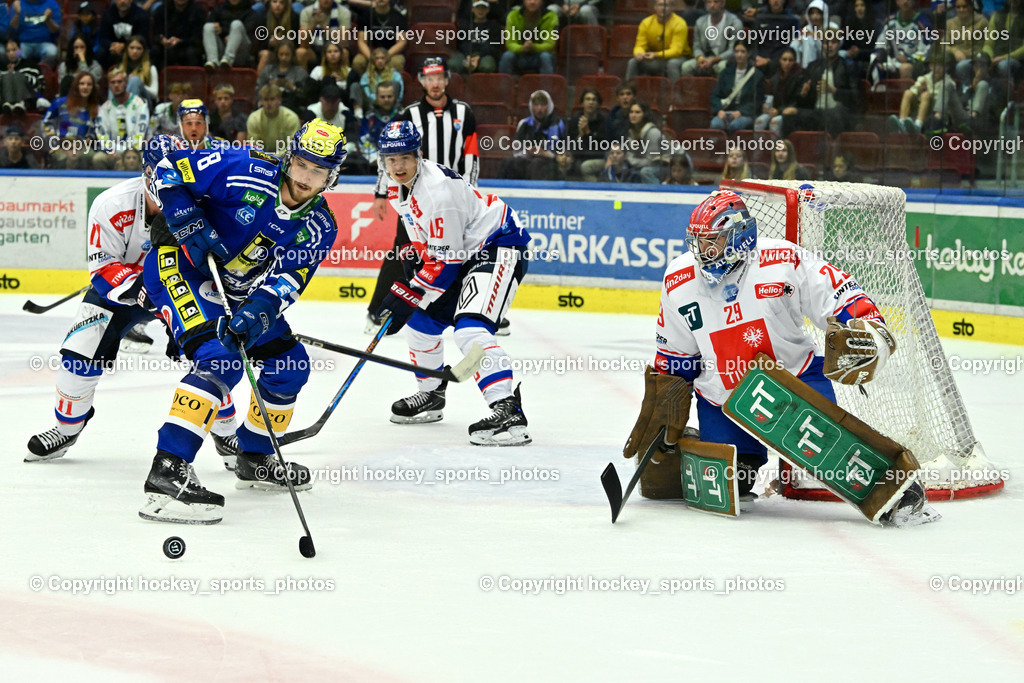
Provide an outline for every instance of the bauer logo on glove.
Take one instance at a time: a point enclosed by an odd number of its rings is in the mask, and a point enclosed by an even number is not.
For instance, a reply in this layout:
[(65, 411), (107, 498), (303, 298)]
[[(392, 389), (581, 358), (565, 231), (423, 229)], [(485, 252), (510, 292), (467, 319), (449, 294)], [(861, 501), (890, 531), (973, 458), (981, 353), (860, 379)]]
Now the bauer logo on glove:
[(850, 320), (848, 324), (841, 323), (836, 317), (830, 317), (825, 335), (825, 347), (824, 374), (831, 380), (847, 385), (859, 385), (871, 381), (876, 373), (881, 370), (888, 358), (896, 348), (896, 341), (884, 324), (880, 321), (857, 318)]

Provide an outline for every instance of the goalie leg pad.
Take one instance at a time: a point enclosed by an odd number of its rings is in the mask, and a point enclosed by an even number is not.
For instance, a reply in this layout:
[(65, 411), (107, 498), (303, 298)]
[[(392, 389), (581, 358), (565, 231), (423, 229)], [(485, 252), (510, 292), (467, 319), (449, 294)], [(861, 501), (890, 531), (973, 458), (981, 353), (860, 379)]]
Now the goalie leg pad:
[(731, 517), (740, 516), (740, 494), (737, 476), (739, 472), (736, 449), (734, 445), (709, 443), (689, 438), (682, 438), (676, 443), (681, 454), (681, 486), (684, 492), (684, 498), (688, 507), (715, 514)]
[(681, 462), (680, 453), (677, 448), (670, 448), (666, 446), (666, 450), (659, 450), (655, 453), (642, 473), (639, 481), (640, 493), (644, 498), (653, 499), (680, 499), (684, 497), (683, 486), (681, 480)]

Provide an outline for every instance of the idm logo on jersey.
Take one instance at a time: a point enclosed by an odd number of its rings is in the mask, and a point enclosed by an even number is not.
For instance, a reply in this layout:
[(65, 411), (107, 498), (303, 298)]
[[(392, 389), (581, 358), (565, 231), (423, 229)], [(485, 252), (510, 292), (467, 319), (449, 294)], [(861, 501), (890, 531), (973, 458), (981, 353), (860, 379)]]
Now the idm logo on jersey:
[(240, 223), (247, 225), (251, 224), (255, 218), (256, 212), (252, 206), (246, 206), (239, 208), (235, 215), (236, 220)]

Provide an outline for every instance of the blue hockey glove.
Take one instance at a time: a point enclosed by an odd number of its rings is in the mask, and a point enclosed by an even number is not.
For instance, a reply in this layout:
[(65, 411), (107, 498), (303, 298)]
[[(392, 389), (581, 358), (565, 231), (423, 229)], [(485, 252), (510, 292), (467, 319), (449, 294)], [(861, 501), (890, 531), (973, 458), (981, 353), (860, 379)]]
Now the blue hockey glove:
[(400, 282), (395, 282), (391, 287), (390, 291), (385, 297), (377, 313), (378, 318), (382, 318), (387, 314), (391, 314), (391, 324), (386, 335), (393, 335), (402, 328), (418, 308), (422, 298), (421, 293)]
[(217, 334), (223, 344), (229, 351), (238, 352), (240, 347), (249, 350), (276, 320), (278, 307), (278, 303), (271, 300), (270, 296), (258, 293), (243, 302), (229, 322), (225, 316), (218, 319)]
[(182, 224), (169, 226), (176, 240), (184, 251), (186, 256), (194, 267), (206, 275), (210, 276), (206, 258), (206, 253), (212, 253), (219, 261), (224, 262), (228, 260), (229, 254), (227, 247), (223, 244), (217, 231), (205, 221), (204, 217), (200, 214), (194, 216)]

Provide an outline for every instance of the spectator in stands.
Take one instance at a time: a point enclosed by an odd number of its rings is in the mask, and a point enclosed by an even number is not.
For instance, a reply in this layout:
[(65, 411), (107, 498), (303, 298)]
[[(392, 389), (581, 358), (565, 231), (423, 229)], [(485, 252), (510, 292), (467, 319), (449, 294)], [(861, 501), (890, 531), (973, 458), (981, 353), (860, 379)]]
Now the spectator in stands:
[(305, 69), (294, 61), (295, 55), (295, 45), (289, 41), (282, 41), (277, 47), (275, 53), (275, 59), (259, 73), (256, 84), (257, 93), (266, 85), (271, 83), (280, 88), (283, 106), (294, 111), (301, 111), (309, 100), (306, 89), (309, 76)]
[(325, 47), (320, 63), (314, 67), (310, 74), (310, 78), (321, 83), (326, 80), (334, 80), (342, 90), (343, 96), (347, 93), (350, 82), (358, 82), (358, 75), (350, 66), (348, 52), (334, 42)]
[[(942, 49), (951, 52), (956, 61), (955, 74), (957, 80), (963, 84), (972, 80), (973, 72), (973, 57), (983, 50), (986, 40), (986, 32), (989, 23), (981, 10), (981, 0), (955, 0), (956, 16), (947, 20), (945, 36), (942, 43)], [(977, 12), (975, 12), (975, 2), (977, 2)]]
[[(342, 48), (346, 65), (351, 58), (346, 47), (351, 39), (348, 33), (352, 28), (352, 10), (337, 0), (314, 0), (311, 4), (303, 9), (298, 20), (299, 26), (306, 31), (298, 49), (296, 58), (299, 63), (308, 69), (313, 65), (322, 61), (324, 51), (329, 44), (335, 44)], [(275, 0), (286, 7), (288, 0)]]
[(50, 103), (40, 99), (39, 89), (43, 79), (36, 60), (25, 58), (17, 41), (10, 39), (5, 46), (5, 59), (0, 65), (0, 108), (5, 113), (35, 111), (45, 102), (46, 107)]
[(75, 35), (70, 42), (65, 58), (58, 66), (58, 91), (61, 96), (66, 96), (74, 78), (79, 72), (86, 72), (92, 74), (94, 82), (98, 82), (102, 77), (103, 71), (99, 63), (95, 60), (90, 43), (84, 36)]
[(227, 0), (216, 6), (208, 13), (207, 21), (203, 26), (203, 46), (206, 60), (205, 68), (212, 70), (221, 67), (243, 66), (250, 62), (250, 52), (258, 18), (257, 14), (251, 10), (251, 0)]
[[(967, 116), (955, 84), (947, 71), (946, 56), (942, 52), (936, 51), (931, 60), (931, 72), (918, 78), (913, 85), (904, 92), (898, 118), (894, 115), (890, 116), (890, 122), (899, 132), (932, 134), (944, 132), (948, 129), (957, 130), (966, 120)], [(955, 59), (954, 55), (948, 54), (949, 60)], [(916, 118), (911, 116), (912, 111), (916, 114)]]
[(359, 82), (352, 85), (350, 89), (350, 96), (359, 119), (372, 102), (376, 95), (376, 88), (379, 83), (388, 81), (396, 83), (398, 95), (400, 103), (404, 94), (404, 84), (401, 74), (390, 66), (388, 52), (383, 48), (376, 48), (373, 52), (372, 60), (360, 78)]
[(804, 17), (804, 25), (799, 34), (792, 42), (790, 46), (795, 52), (797, 56), (797, 63), (804, 69), (823, 55), (822, 38), (823, 31), (827, 27), (839, 29), (838, 24), (829, 22), (829, 9), (823, 0), (812, 0)]
[(23, 57), (34, 62), (44, 62), (55, 68), (59, 57), (59, 51), (57, 46), (62, 18), (61, 5), (57, 0), (12, 0), (9, 10), (10, 18), (9, 33), (17, 36)]
[(598, 9), (599, 0), (562, 0), (562, 2), (548, 5), (547, 9), (556, 13), (561, 27), (570, 24), (599, 25)]
[(159, 84), (156, 66), (151, 64), (148, 49), (144, 38), (140, 36), (131, 36), (127, 42), (121, 65), (128, 77), (128, 92), (147, 100), (147, 104), (156, 104), (159, 100)]
[(852, 74), (856, 81), (865, 77), (868, 72), (868, 65), (879, 33), (879, 25), (874, 13), (874, 5), (867, 0), (854, 0), (852, 14), (845, 21), (843, 28), (845, 41), (840, 55), (849, 62), (852, 68)]
[(986, 53), (982, 52), (976, 55), (972, 62), (972, 70), (971, 79), (964, 83), (959, 90), (959, 95), (962, 106), (968, 114), (968, 123), (969, 130), (979, 137), (990, 137), (995, 123), (995, 114), (993, 106), (992, 85), (990, 81), (991, 75), (991, 60)]
[(522, 6), (515, 8), (507, 15), (505, 29), (505, 51), (500, 60), (499, 72), (512, 75), (537, 72), (544, 74), (554, 74), (555, 61), (554, 61), (558, 35), (558, 17), (554, 12), (548, 11), (543, 7), (543, 0), (523, 0)]
[(247, 136), (252, 143), (260, 148), (272, 153), (282, 153), (286, 150), (288, 142), (300, 126), (298, 115), (292, 110), (281, 105), (282, 99), (281, 89), (272, 82), (260, 88), (259, 96), (261, 107), (249, 115), (247, 122)]
[(335, 82), (327, 81), (321, 88), (318, 101), (311, 104), (303, 111), (300, 120), (306, 122), (319, 118), (340, 128), (344, 131), (346, 139), (346, 150), (351, 154), (357, 151), (357, 140), (359, 132), (359, 122), (342, 102), (342, 91)]
[[(262, 2), (252, 7), (255, 14), (254, 24), (261, 28), (253, 37), (252, 53), (257, 57), (256, 70), (259, 74), (270, 63), (278, 45), (284, 40), (294, 40), (296, 35), (295, 31), (299, 28), (300, 19), (289, 0), (270, 0), (265, 6)], [(317, 57), (312, 51), (304, 52), (303, 45), (309, 42), (310, 36), (302, 32), (296, 51), (296, 61), (309, 71), (309, 62), (314, 62)]]
[(530, 116), (520, 120), (515, 135), (515, 141), (531, 143), (523, 146), (527, 149), (503, 160), (500, 171), (500, 177), (510, 179), (552, 180), (555, 176), (555, 153), (567, 136), (567, 126), (555, 110), (555, 105), (549, 93), (543, 89), (532, 93), (530, 97)]
[(120, 64), (124, 58), (127, 42), (134, 35), (148, 36), (150, 32), (150, 18), (147, 12), (134, 4), (131, 0), (113, 0), (101, 17), (99, 35), (99, 50), (98, 57), (101, 64), (105, 68)]
[(764, 75), (749, 62), (749, 47), (744, 42), (737, 42), (734, 47), (734, 62), (728, 65), (719, 76), (716, 86), (711, 95), (711, 109), (713, 116), (709, 127), (732, 134), (737, 131), (751, 129), (756, 115), (764, 99)]
[(96, 128), (97, 140), (104, 145), (104, 151), (97, 152), (92, 158), (94, 169), (112, 169), (119, 159), (121, 152), (128, 147), (140, 148), (150, 132), (150, 118), (149, 109), (144, 99), (127, 92), (128, 76), (121, 66), (113, 66), (106, 74), (111, 97), (99, 107)]
[(697, 185), (698, 183), (693, 177), (693, 165), (692, 160), (686, 152), (677, 152), (671, 155), (669, 163), (669, 172), (668, 177), (661, 183), (664, 185)]
[[(620, 142), (612, 141), (603, 164), (598, 163), (597, 173), (594, 179), (601, 182), (624, 183), (639, 182), (638, 174), (633, 170)], [(586, 165), (594, 162), (585, 162), (583, 170), (585, 178), (587, 174)]]
[(682, 76), (692, 76), (709, 77), (719, 75), (731, 59), (736, 37), (743, 26), (739, 18), (724, 9), (726, 0), (705, 0), (707, 14), (697, 19), (694, 33), (693, 58), (687, 60), (682, 64)]
[(583, 177), (581, 172), (575, 155), (573, 151), (569, 149), (561, 149), (556, 152), (555, 163), (555, 168), (553, 180), (562, 181), (571, 181), (575, 182), (582, 181)]
[(783, 49), (790, 46), (793, 40), (800, 33), (800, 22), (787, 8), (787, 0), (768, 0), (768, 11), (757, 13), (754, 26), (758, 40), (757, 53), (753, 60), (754, 65), (767, 76), (772, 76)]
[(827, 181), (855, 183), (862, 182), (861, 176), (855, 169), (852, 158), (847, 152), (834, 155), (831, 167), (826, 171), (824, 179)]
[(99, 13), (93, 3), (86, 0), (80, 3), (76, 20), (70, 33), (71, 36), (81, 35), (87, 40), (93, 53), (98, 55), (100, 48), (99, 38), (100, 30), (100, 24)]
[(373, 0), (373, 8), (360, 14), (358, 21), (360, 28), (357, 45), (359, 53), (353, 58), (352, 66), (360, 75), (365, 71), (372, 57), (372, 50), (379, 47), (386, 49), (390, 66), (397, 72), (403, 71), (405, 64), (404, 51), (408, 42), (407, 34), (408, 24), (404, 16), (391, 6), (390, 0)]
[(671, 11), (671, 0), (652, 0), (652, 14), (640, 22), (632, 57), (627, 65), (625, 80), (631, 80), (641, 74), (667, 77), (672, 82), (679, 78), (684, 60), (692, 54), (688, 42), (688, 26), (680, 16)]
[(789, 140), (779, 140), (776, 144), (771, 156), (768, 180), (808, 180), (809, 176), (797, 161), (794, 146)]
[(156, 106), (151, 120), (152, 136), (161, 134), (179, 136), (180, 132), (177, 119), (178, 108), (184, 100), (189, 99), (191, 92), (191, 84), (186, 82), (173, 82), (167, 85), (168, 102), (161, 103)]
[(155, 63), (160, 64), (187, 66), (201, 66), (203, 55), (201, 41), (201, 33), (195, 29), (204, 25), (207, 20), (207, 9), (196, 0), (164, 0), (167, 5), (166, 9), (161, 8), (153, 13), (153, 45), (152, 56)]
[(213, 89), (213, 108), (210, 119), (210, 135), (232, 142), (241, 142), (247, 140), (247, 123), (245, 115), (236, 111), (234, 107), (234, 99), (235, 91), (233, 86), (229, 84), (220, 84)]
[(751, 171), (744, 152), (741, 148), (735, 147), (730, 147), (727, 152), (722, 174), (719, 180), (743, 180), (756, 177)]
[(396, 84), (392, 81), (378, 83), (375, 99), (360, 122), (359, 145), (362, 158), (374, 168), (377, 161), (377, 145), (379, 138), (385, 127), (389, 123), (398, 115), (400, 110)]
[(1021, 78), (1021, 62), (1024, 57), (1024, 17), (1021, 10), (1022, 0), (1007, 0), (1004, 8), (993, 13), (990, 17), (988, 39), (983, 50), (992, 60), (992, 65), (998, 78), (1011, 80), (1015, 82)]
[(460, 37), (456, 51), (452, 55), (450, 61), (450, 70), (465, 75), (476, 73), (495, 73), (500, 56), (501, 24), (488, 17), (490, 6), (489, 0), (474, 0), (472, 7), (472, 17), (459, 21)]
[(667, 166), (663, 163), (664, 143), (664, 135), (654, 122), (651, 112), (647, 105), (641, 102), (634, 102), (630, 107), (628, 113), (630, 124), (626, 154), (631, 166), (638, 174), (638, 182), (660, 185), (663, 175), (667, 173)]
[(568, 139), (574, 141), (578, 144), (577, 155), (581, 161), (603, 158), (603, 142), (607, 139), (605, 115), (600, 110), (602, 102), (601, 94), (595, 89), (589, 88), (583, 90), (580, 96), (581, 111), (578, 116), (569, 116), (568, 133)]
[[(96, 123), (99, 111), (99, 95), (97, 81), (90, 72), (79, 72), (73, 77), (67, 96), (56, 99), (46, 113), (42, 123), (44, 135), (57, 138), (61, 141), (91, 141), (96, 139)], [(51, 165), (63, 169), (92, 168), (91, 159), (95, 150), (82, 145), (52, 144), (47, 144)]]
[(785, 48), (779, 59), (779, 68), (769, 81), (768, 88), (769, 93), (762, 108), (763, 113), (755, 119), (754, 130), (770, 130), (781, 137), (784, 117), (797, 114), (801, 88), (803, 84), (803, 71), (796, 62), (796, 52), (791, 48)]
[(3, 142), (3, 148), (0, 152), (0, 168), (7, 169), (31, 169), (38, 168), (38, 164), (33, 156), (25, 155), (25, 133), (19, 125), (10, 125), (5, 132)]
[(801, 87), (797, 115), (791, 119), (783, 117), (783, 136), (788, 137), (792, 123), (799, 130), (824, 130), (834, 137), (848, 129), (848, 114), (853, 108), (855, 97), (855, 86), (846, 63), (838, 54), (841, 43), (838, 31), (830, 29), (825, 31), (824, 46), (824, 57), (816, 61), (805, 70), (805, 81)]
[(933, 29), (931, 22), (927, 15), (917, 10), (916, 0), (896, 0), (897, 12), (892, 15), (879, 34), (869, 68), (869, 79), (876, 85), (884, 78), (899, 78), (908, 79), (923, 74), (927, 69), (926, 65), (931, 52), (930, 35)]
[(702, 3), (697, 0), (680, 0), (678, 9), (676, 13), (680, 15), (693, 32), (696, 23), (698, 19), (707, 14), (706, 3)]
[(628, 114), (630, 106), (636, 101), (636, 85), (631, 81), (623, 81), (616, 86), (616, 93), (617, 105), (611, 109), (607, 121), (608, 138), (621, 140), (627, 136), (629, 131), (629, 123)]
[(139, 173), (142, 171), (142, 158), (141, 151), (133, 148), (128, 148), (123, 153), (118, 161), (115, 165), (115, 170), (119, 171)]

